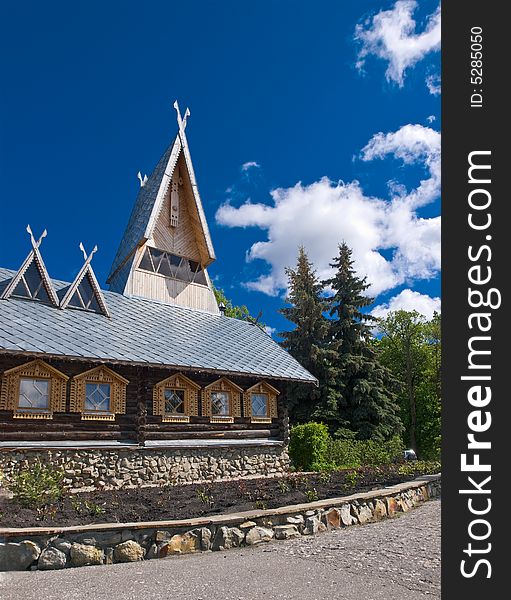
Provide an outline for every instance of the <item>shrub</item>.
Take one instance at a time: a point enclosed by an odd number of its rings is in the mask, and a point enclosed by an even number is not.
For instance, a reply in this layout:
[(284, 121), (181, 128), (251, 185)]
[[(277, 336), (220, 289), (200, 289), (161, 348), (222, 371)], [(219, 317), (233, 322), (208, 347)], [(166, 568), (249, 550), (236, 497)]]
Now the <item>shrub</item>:
[(327, 461), (336, 464), (338, 468), (346, 469), (351, 468), (357, 468), (363, 466), (377, 466), (392, 463), (396, 457), (400, 456), (403, 450), (403, 445), (399, 436), (396, 436), (385, 442), (379, 442), (372, 440), (338, 439), (331, 440), (328, 447), (327, 457)]
[(63, 470), (48, 466), (43, 465), (39, 460), (33, 464), (20, 469), (14, 476), (9, 488), (13, 494), (13, 499), (22, 506), (28, 508), (39, 508), (49, 503), (56, 501), (61, 498), (64, 492), (64, 488), (63, 484), (64, 474)]
[(327, 426), (321, 423), (311, 422), (292, 427), (290, 433), (289, 453), (294, 466), (303, 470), (321, 470), (321, 466), (325, 464), (330, 438)]

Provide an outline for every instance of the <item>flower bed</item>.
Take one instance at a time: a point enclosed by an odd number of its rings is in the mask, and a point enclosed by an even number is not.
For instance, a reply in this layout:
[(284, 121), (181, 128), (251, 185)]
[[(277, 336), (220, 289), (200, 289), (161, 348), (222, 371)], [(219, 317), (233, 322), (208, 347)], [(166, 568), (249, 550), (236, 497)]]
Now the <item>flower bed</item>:
[(59, 499), (39, 507), (23, 507), (14, 498), (0, 497), (0, 528), (15, 527), (68, 526), (104, 523), (171, 520), (176, 519), (186, 519), (258, 509), (263, 510), (287, 505), (300, 504), (350, 494), (358, 493), (411, 480), (417, 476), (436, 473), (440, 470), (438, 463), (407, 463), (399, 465), (390, 465), (383, 467), (370, 467), (326, 473), (295, 473), (287, 476), (232, 480), (223, 482), (76, 493), (66, 493)]

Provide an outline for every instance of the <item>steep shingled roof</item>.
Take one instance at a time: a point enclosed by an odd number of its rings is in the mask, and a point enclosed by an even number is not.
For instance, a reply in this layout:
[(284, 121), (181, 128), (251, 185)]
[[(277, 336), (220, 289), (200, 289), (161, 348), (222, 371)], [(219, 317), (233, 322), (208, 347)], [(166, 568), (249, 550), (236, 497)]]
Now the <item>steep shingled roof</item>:
[[(213, 371), (225, 374), (249, 375), (264, 378), (316, 383), (316, 379), (270, 337), (256, 326), (247, 322), (223, 316), (105, 291), (104, 295), (112, 318), (95, 313), (68, 308), (64, 310), (41, 302), (13, 298), (0, 301), (0, 352), (39, 354), (126, 363), (163, 366), (182, 369)], [(14, 271), (0, 268), (0, 292), (14, 275)], [(59, 295), (71, 284), (53, 279), (53, 284)]]

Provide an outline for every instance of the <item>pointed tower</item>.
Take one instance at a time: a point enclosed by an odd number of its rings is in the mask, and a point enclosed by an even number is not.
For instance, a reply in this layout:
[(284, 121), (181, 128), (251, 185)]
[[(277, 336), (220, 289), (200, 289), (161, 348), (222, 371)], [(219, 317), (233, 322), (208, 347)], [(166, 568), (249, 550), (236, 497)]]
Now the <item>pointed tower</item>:
[(206, 269), (215, 259), (214, 251), (195, 177), (185, 132), (189, 111), (182, 117), (176, 100), (174, 107), (177, 111), (178, 132), (173, 143), (163, 155), (149, 178), (144, 178), (139, 174), (141, 187), (126, 229), (116, 255), (107, 281), (110, 285), (110, 290), (128, 296), (142, 297), (219, 314), (211, 282)]

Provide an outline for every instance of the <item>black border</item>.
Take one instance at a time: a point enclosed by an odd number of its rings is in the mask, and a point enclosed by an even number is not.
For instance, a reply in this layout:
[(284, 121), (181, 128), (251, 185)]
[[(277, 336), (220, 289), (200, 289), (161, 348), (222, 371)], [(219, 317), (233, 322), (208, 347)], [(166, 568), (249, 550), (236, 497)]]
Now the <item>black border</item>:
[[(507, 7), (506, 3), (445, 0), (442, 4), (442, 322), (443, 326), (442, 525), (442, 598), (482, 598), (488, 600), (509, 594), (504, 578), (509, 560), (506, 539), (510, 527), (505, 488), (508, 481), (506, 465), (511, 449), (509, 406), (511, 402), (506, 379), (506, 371), (511, 373), (509, 362), (508, 321), (506, 317), (509, 244), (506, 217), (511, 200), (511, 192), (506, 189), (511, 178), (510, 152), (508, 148), (509, 125), (506, 107), (511, 105), (504, 90), (509, 84), (509, 42), (511, 36), (506, 17), (498, 11)], [(469, 330), (468, 319), (471, 310), (468, 303), (468, 270), (473, 263), (468, 259), (467, 248), (471, 244), (476, 248), (485, 243), (491, 244), (491, 262), (479, 261), (492, 268), (492, 281), (487, 287), (496, 287), (502, 292), (502, 305), (491, 313), (491, 375), (492, 401), (486, 409), (491, 412), (491, 428), (479, 437), (491, 440), (492, 449), (480, 451), (481, 463), (491, 463), (491, 494), (492, 508), (485, 517), (493, 529), (487, 541), (473, 542), (473, 548), (483, 548), (488, 542), (492, 544), (490, 553), (469, 557), (463, 551), (470, 541), (468, 527), (472, 519), (478, 518), (470, 513), (467, 505), (468, 495), (459, 494), (459, 490), (467, 488), (467, 473), (461, 473), (461, 454), (467, 451), (468, 415), (472, 409), (467, 400), (468, 383), (459, 378), (467, 373), (468, 337), (478, 334)], [(474, 187), (468, 184), (468, 153), (476, 150), (491, 150), (491, 184), (486, 186), (491, 195), (492, 226), (483, 232), (472, 231), (468, 224), (468, 193)], [(471, 27), (481, 27), (483, 31), (483, 84), (471, 84)], [(490, 579), (486, 566), (480, 565), (472, 578), (463, 577), (460, 568), (461, 560), (468, 559), (467, 572), (474, 566), (477, 558), (488, 559), (492, 570)], [(483, 90), (483, 107), (471, 109), (471, 94), (478, 88)], [(481, 473), (473, 473), (474, 477), (481, 481)], [(493, 237), (490, 243), (485, 238), (489, 233)]]

